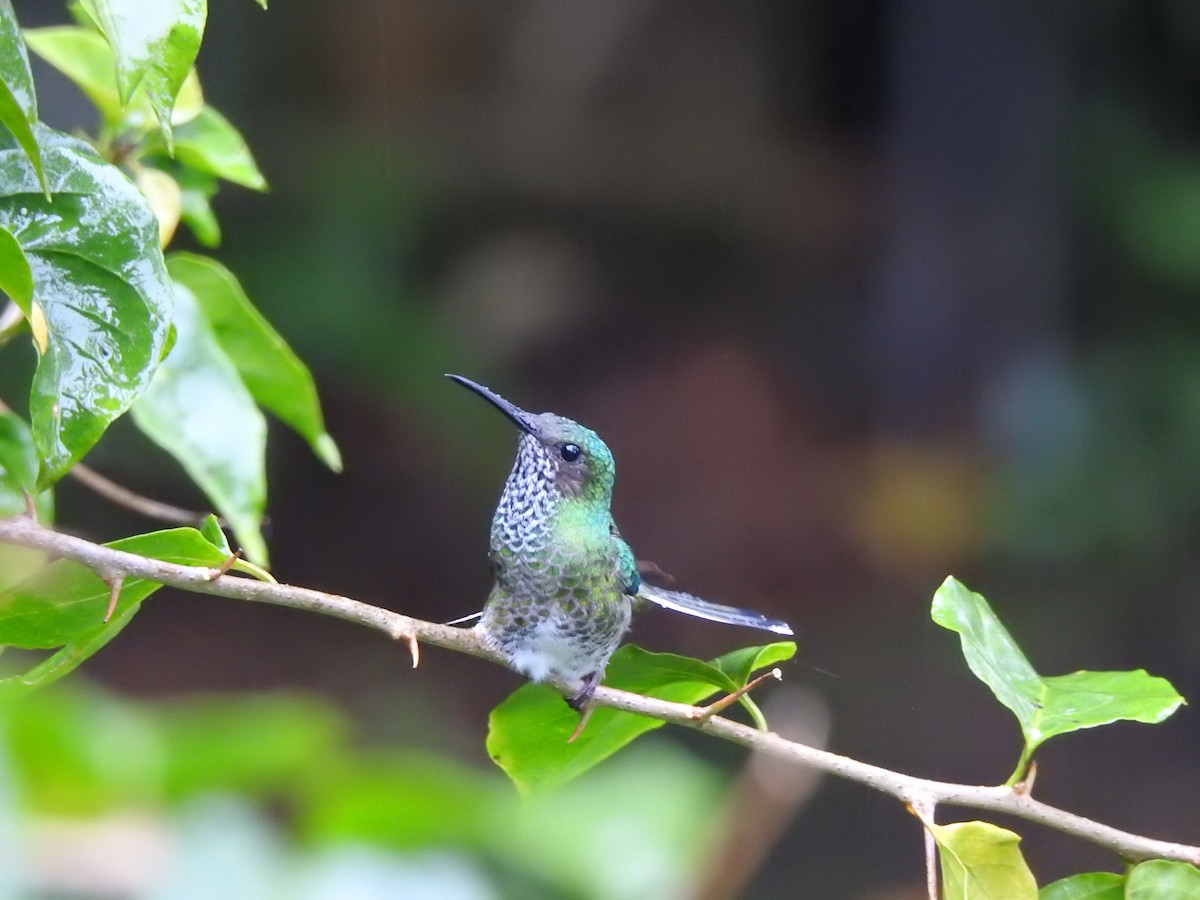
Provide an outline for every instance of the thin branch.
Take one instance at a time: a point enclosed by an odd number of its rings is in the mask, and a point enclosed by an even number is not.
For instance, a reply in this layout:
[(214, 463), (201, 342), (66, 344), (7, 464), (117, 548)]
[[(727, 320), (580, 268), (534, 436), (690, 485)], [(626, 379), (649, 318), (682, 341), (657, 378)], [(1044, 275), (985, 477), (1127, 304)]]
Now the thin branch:
[[(796, 742), (720, 717), (703, 718), (699, 708), (601, 687), (594, 694), (592, 703), (681, 725), (856, 782), (891, 795), (908, 805), (953, 805), (1009, 815), (1056, 829), (1109, 849), (1129, 860), (1162, 858), (1200, 865), (1200, 847), (1158, 840), (1120, 830), (1037, 801), (1030, 794), (1005, 785), (981, 786), (948, 783), (910, 776)], [(147, 579), (193, 592), (277, 605), (329, 615), (376, 629), (396, 639), (415, 640), (502, 664), (500, 656), (482, 645), (475, 631), (424, 621), (343, 597), (283, 584), (272, 584), (226, 575), (213, 578), (213, 569), (167, 563), (108, 548), (45, 528), (27, 517), (0, 520), (0, 542), (29, 547), (81, 563), (108, 578), (115, 573)]]
[(185, 509), (153, 499), (137, 493), (113, 481), (81, 463), (77, 463), (69, 471), (70, 475), (96, 493), (117, 504), (149, 518), (177, 525), (195, 525), (205, 518), (205, 513)]

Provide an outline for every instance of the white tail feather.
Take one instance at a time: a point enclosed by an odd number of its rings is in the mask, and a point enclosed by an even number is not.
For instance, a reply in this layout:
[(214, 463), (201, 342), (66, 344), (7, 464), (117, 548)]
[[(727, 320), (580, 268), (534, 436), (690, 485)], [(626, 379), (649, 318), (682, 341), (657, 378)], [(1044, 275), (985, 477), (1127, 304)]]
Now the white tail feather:
[(687, 593), (662, 589), (643, 582), (639, 588), (637, 596), (664, 608), (712, 621), (765, 630), (784, 635), (793, 635), (793, 630), (785, 622), (773, 619), (753, 611), (716, 604)]

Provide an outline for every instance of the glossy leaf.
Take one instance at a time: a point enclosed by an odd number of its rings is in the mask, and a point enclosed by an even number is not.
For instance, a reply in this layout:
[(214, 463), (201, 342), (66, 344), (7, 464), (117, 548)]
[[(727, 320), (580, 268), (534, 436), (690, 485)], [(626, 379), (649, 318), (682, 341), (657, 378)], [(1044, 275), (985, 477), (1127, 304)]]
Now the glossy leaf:
[[(110, 598), (110, 586), (89, 568), (62, 559), (0, 593), (0, 644), (30, 649), (62, 649), (24, 674), (0, 679), (0, 700), (7, 700), (64, 676), (101, 648), (127, 624), (143, 600), (162, 585), (136, 577), (124, 580), (115, 614), (107, 624), (103, 620)], [(158, 559), (186, 565), (215, 566), (225, 561), (225, 554), (192, 528), (179, 528), (122, 539), (106, 546)]]
[(35, 494), (37, 470), (37, 458), (30, 429), (22, 419), (10, 411), (0, 410), (0, 519), (23, 512), (26, 506), (25, 493)]
[[(525, 794), (557, 788), (596, 765), (644, 733), (662, 726), (662, 721), (597, 706), (586, 728), (572, 744), (566, 743), (580, 719), (557, 692), (545, 685), (525, 684), (491, 712), (487, 745), (490, 756)], [(603, 683), (607, 686), (674, 702), (696, 704), (718, 692), (729, 692), (738, 686), (724, 669), (744, 670), (744, 654), (751, 653), (768, 665), (792, 657), (796, 644), (784, 641), (770, 646), (735, 652), (710, 663), (671, 654), (652, 653), (632, 645), (621, 647), (611, 660)]]
[(120, 171), (102, 160), (87, 143), (39, 126), (39, 140), (54, 199), (46, 200), (27, 157), (13, 142), (0, 140), (0, 226), (16, 238), (29, 264), (34, 290), (28, 316), (40, 356), (32, 387), (30, 406), (32, 428), (41, 463), (40, 486), (48, 486), (78, 460), (148, 384), (166, 338), (173, 296), (159, 247), (157, 222), (140, 193)]
[(1036, 882), (1019, 849), (1020, 837), (1011, 831), (984, 822), (975, 821), (928, 827), (937, 844), (942, 875), (944, 900), (982, 900), (986, 898), (1003, 898), (1007, 900), (1037, 900), (1038, 892)]
[(341, 471), (341, 459), (336, 445), (325, 430), (319, 401), (312, 375), (279, 334), (254, 307), (233, 274), (213, 259), (188, 253), (175, 253), (167, 259), (168, 270), (174, 279), (191, 290), (202, 308), (219, 344), (232, 361), (255, 400), (307, 439), (316, 454), (334, 471)]
[[(24, 37), (30, 49), (76, 84), (98, 110), (106, 126), (112, 130), (119, 127), (139, 132), (151, 129), (157, 120), (153, 105), (143, 91), (136, 91), (129, 105), (123, 104), (116, 83), (116, 64), (113, 50), (103, 36), (91, 29), (77, 26), (53, 26), (27, 30)], [(171, 118), (173, 125), (179, 125), (197, 116), (205, 103), (198, 78), (193, 70), (186, 79), (176, 99)]]
[(10, 0), (0, 0), (0, 122), (10, 131), (26, 154), (37, 175), (43, 192), (50, 191), (43, 167), (40, 150), (33, 128), (38, 118), (35, 90), (25, 45)]
[(133, 406), (132, 416), (139, 429), (178, 460), (230, 525), (251, 560), (265, 565), (268, 553), (260, 531), (266, 496), (265, 456), (266, 424), (231, 360), (221, 348), (195, 297), (185, 285), (176, 284), (176, 343), (148, 388)]
[(1125, 900), (1125, 879), (1123, 875), (1105, 872), (1079, 874), (1068, 877), (1041, 888), (1038, 895), (1039, 900)]
[(178, 162), (214, 176), (255, 190), (266, 191), (267, 182), (260, 172), (244, 139), (234, 126), (212, 107), (206, 106), (194, 118), (176, 128), (174, 134), (174, 157)]
[(1125, 889), (1125, 900), (1200, 900), (1200, 870), (1189, 864), (1164, 860), (1151, 860), (1136, 865), (1129, 872)]
[(129, 104), (137, 87), (142, 86), (157, 116), (169, 145), (171, 138), (171, 115), (176, 99), (192, 67), (201, 43), (207, 11), (207, 0), (81, 0), (105, 36), (115, 55), (116, 82), (122, 107)]
[(1025, 750), (1010, 783), (1022, 777), (1030, 756), (1045, 740), (1057, 735), (1122, 720), (1156, 723), (1171, 715), (1184, 701), (1166, 680), (1149, 675), (1143, 670), (1116, 672), (1081, 671), (1062, 676), (1044, 677), (1036, 672), (985, 601), (952, 577), (935, 594), (931, 618), (941, 626), (959, 633), (968, 666), (1018, 718), (1025, 740)]

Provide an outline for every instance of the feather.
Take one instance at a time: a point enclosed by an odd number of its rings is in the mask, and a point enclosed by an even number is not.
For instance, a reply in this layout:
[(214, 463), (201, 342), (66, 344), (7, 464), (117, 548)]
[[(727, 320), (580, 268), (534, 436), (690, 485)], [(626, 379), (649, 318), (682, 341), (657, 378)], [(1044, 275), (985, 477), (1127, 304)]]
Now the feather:
[(687, 593), (663, 589), (642, 582), (636, 596), (664, 608), (713, 621), (765, 630), (784, 635), (793, 635), (793, 630), (785, 622), (770, 618), (758, 612), (713, 603)]

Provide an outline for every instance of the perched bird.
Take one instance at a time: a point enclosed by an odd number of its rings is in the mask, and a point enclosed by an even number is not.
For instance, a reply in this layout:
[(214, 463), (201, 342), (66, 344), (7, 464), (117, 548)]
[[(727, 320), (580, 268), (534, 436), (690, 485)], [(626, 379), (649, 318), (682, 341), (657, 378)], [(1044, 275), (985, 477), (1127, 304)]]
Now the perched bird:
[(534, 681), (553, 679), (579, 686), (566, 702), (580, 712), (600, 682), (608, 662), (628, 628), (635, 599), (710, 620), (791, 635), (789, 625), (756, 612), (715, 604), (685, 593), (658, 588), (643, 582), (634, 554), (617, 529), (610, 510), (615, 473), (613, 455), (595, 432), (569, 419), (550, 413), (528, 413), (489, 389), (460, 375), (446, 376), (486, 399), (504, 413), (521, 431), (516, 460), (506, 482), (492, 523), (489, 556), (496, 581), (475, 628), (487, 646), (500, 653), (511, 667)]

